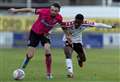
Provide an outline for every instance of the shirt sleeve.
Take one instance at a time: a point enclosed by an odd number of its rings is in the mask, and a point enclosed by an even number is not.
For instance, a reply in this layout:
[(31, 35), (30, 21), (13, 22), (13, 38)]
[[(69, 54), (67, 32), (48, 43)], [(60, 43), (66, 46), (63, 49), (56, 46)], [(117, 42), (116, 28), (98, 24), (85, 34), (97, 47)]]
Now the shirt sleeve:
[(64, 21), (62, 24), (63, 28), (67, 28), (65, 29), (70, 28), (74, 26), (74, 22), (72, 21)]
[(63, 22), (63, 18), (60, 14), (57, 19), (58, 19), (58, 22), (61, 26)]
[(86, 27), (94, 27), (95, 26), (95, 22), (92, 21), (84, 20), (84, 23), (82, 25)]
[(103, 28), (113, 28), (111, 27), (113, 26), (102, 23), (99, 23), (87, 21), (85, 21), (83, 25), (82, 23), (83, 26), (90, 27)]

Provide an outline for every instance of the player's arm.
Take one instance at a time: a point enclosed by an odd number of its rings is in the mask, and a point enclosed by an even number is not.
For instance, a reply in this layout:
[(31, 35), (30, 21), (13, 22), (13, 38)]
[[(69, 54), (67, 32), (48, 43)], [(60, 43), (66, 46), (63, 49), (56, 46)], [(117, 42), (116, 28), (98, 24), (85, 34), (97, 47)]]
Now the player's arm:
[(65, 24), (62, 24), (61, 26), (64, 33), (68, 42), (71, 44), (72, 44), (72, 39), (71, 41), (72, 34), (69, 30), (69, 28), (67, 28)]
[(60, 23), (60, 25), (63, 31), (66, 35), (69, 35), (70, 34), (69, 29), (68, 27), (67, 29), (67, 23), (69, 22), (64, 22)]
[(72, 33), (68, 31), (70, 30), (64, 30), (65, 35), (67, 40), (69, 43), (70, 44), (72, 44)]
[(61, 24), (61, 27), (63, 31), (65, 34), (66, 35), (70, 34), (69, 33), (69, 32), (65, 26), (64, 24), (65, 23)]
[(117, 26), (113, 25), (110, 25), (102, 23), (90, 22), (91, 21), (86, 21), (81, 25), (87, 26), (85, 27), (90, 27), (103, 28), (115, 28)]
[(11, 8), (8, 10), (13, 13), (24, 12), (33, 12), (34, 14), (35, 10), (34, 8), (23, 8), (19, 9)]
[(108, 25), (103, 23), (95, 23), (94, 27), (95, 26), (97, 28), (113, 28), (113, 26), (112, 25)]

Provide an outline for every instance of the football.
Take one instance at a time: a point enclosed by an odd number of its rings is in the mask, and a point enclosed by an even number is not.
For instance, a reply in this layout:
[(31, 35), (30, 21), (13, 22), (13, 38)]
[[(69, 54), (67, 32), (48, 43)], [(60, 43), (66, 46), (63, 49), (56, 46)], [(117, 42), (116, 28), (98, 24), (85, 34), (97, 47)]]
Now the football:
[(25, 76), (25, 74), (23, 70), (22, 69), (18, 69), (14, 71), (13, 74), (13, 78), (16, 80), (22, 80)]

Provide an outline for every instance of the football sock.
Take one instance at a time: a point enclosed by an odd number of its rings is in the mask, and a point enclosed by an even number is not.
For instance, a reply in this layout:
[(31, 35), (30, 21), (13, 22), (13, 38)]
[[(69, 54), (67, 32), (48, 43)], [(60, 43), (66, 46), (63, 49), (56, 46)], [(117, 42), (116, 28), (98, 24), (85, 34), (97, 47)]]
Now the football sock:
[(26, 56), (23, 62), (23, 63), (20, 68), (23, 69), (25, 69), (27, 65), (29, 62), (30, 58), (29, 58)]
[(66, 64), (68, 72), (73, 73), (73, 70), (72, 59), (68, 58), (70, 59), (66, 59)]
[(46, 55), (46, 60), (45, 58), (46, 63), (47, 75), (50, 75), (51, 73), (51, 65), (52, 61), (51, 54), (46, 54), (45, 57)]

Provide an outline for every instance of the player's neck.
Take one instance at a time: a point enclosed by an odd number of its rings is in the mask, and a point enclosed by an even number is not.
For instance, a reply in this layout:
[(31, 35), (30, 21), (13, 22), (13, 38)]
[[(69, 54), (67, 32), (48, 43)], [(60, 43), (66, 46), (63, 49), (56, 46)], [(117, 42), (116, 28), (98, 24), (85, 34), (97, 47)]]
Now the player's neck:
[(82, 24), (75, 24), (75, 29), (78, 29), (81, 25)]

